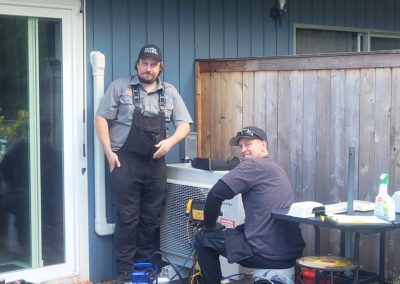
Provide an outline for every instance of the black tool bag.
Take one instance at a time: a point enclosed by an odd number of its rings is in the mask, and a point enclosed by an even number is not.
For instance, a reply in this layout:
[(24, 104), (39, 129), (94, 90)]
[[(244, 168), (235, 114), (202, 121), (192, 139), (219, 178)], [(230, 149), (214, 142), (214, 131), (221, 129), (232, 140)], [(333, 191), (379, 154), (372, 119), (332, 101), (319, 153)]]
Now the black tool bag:
[(201, 169), (211, 171), (227, 171), (232, 169), (240, 163), (240, 159), (238, 157), (234, 157), (230, 159), (226, 160), (214, 160), (209, 158), (205, 158), (197, 157), (192, 159), (191, 164), (193, 168)]

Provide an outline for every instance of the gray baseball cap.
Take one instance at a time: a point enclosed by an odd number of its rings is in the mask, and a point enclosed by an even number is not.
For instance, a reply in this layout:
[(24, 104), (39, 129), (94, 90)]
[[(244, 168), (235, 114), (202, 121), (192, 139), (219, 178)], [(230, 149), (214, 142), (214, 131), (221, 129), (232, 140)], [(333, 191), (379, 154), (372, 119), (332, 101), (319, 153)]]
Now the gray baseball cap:
[(246, 126), (248, 127), (244, 127), (241, 131), (237, 132), (236, 136), (232, 138), (231, 137), (230, 144), (232, 146), (238, 146), (241, 138), (248, 138), (259, 139), (263, 141), (267, 141), (267, 136), (264, 130), (254, 126)]

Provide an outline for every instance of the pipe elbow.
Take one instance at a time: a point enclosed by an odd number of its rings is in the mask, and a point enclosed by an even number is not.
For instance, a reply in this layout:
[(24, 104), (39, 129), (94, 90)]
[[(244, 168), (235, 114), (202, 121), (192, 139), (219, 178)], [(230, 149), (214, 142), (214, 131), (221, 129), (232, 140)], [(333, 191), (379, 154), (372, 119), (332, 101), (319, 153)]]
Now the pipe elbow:
[(98, 75), (102, 76), (104, 75), (105, 65), (105, 55), (98, 51), (92, 51), (90, 54), (90, 63), (91, 61), (93, 75)]
[(115, 224), (107, 223), (107, 220), (104, 218), (99, 218), (95, 219), (95, 231), (98, 235), (102, 236), (111, 235), (114, 233), (115, 228)]

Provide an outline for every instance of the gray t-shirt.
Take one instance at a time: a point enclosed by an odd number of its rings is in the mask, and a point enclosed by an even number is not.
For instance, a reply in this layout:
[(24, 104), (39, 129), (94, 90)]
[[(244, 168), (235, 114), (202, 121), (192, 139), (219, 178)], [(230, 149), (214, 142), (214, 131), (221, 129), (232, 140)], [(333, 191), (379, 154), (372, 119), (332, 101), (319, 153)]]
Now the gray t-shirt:
[(166, 122), (171, 122), (176, 127), (183, 123), (194, 123), (178, 91), (173, 85), (166, 82), (162, 84), (158, 80), (158, 88), (153, 92), (147, 93), (141, 86), (137, 76), (131, 77), (127, 77), (114, 80), (109, 86), (105, 94), (100, 101), (96, 114), (110, 121), (110, 137), (112, 150), (116, 151), (120, 149), (126, 140), (130, 130), (133, 114), (135, 107), (133, 100), (133, 94), (132, 85), (138, 86), (140, 96), (139, 107), (144, 115), (149, 116), (154, 116), (158, 114), (159, 110), (159, 94), (158, 90), (164, 89), (165, 99), (166, 101), (164, 110), (166, 119)]
[(253, 248), (255, 252), (269, 259), (277, 259), (290, 258), (290, 255), (295, 255), (301, 252), (304, 246), (300, 231), (293, 228), (298, 235), (287, 236), (287, 231), (286, 224), (276, 219), (271, 216), (271, 210), (279, 208), (288, 208), (294, 201), (294, 194), (289, 180), (285, 172), (270, 156), (247, 159), (243, 161), (237, 166), (221, 178), (235, 194), (242, 194), (242, 198), (245, 214), (245, 225), (244, 230), (246, 238)]

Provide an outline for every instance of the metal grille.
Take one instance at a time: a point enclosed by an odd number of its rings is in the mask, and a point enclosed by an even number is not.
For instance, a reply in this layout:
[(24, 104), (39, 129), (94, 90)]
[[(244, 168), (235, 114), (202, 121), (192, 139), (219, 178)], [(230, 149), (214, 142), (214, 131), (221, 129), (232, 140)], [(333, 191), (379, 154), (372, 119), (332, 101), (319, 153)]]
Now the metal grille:
[(185, 216), (185, 210), (188, 199), (205, 200), (210, 189), (211, 188), (204, 188), (172, 183), (167, 183), (167, 194), (165, 204), (161, 214), (160, 235), (160, 248), (162, 252), (181, 257), (185, 259), (191, 255), (194, 247), (194, 238), (191, 226), (188, 224), (189, 218)]

